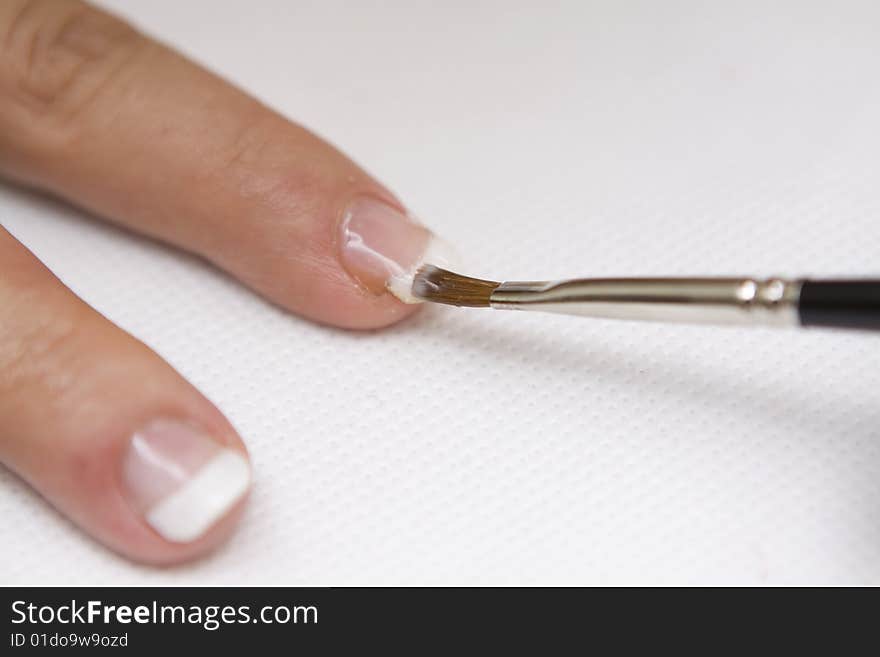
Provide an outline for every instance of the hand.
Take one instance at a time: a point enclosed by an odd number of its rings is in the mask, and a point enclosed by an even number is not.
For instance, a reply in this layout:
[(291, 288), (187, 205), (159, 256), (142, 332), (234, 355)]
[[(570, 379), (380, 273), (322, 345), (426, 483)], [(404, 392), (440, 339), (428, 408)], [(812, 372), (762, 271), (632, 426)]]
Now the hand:
[[(315, 321), (347, 328), (376, 328), (396, 322), (414, 310), (387, 292), (409, 276), (433, 242), (431, 232), (412, 221), (394, 196), (334, 148), (218, 78), (105, 13), (74, 0), (5, 0), (0, 6), (0, 176), (63, 197), (111, 221), (195, 253), (227, 271), (275, 303)], [(0, 227), (0, 460), (95, 538), (131, 558), (149, 563), (170, 563), (194, 557), (216, 546), (234, 528), (252, 480), (244, 443), (218, 410), (156, 354), (79, 300), (22, 245)]]

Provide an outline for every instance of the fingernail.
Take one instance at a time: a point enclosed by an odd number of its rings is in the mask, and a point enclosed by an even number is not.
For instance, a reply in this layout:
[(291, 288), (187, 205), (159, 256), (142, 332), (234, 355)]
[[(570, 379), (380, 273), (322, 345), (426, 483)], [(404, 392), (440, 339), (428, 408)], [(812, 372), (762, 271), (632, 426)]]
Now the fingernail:
[(358, 197), (345, 209), (340, 226), (340, 256), (343, 266), (350, 275), (373, 294), (381, 294), (388, 291), (406, 303), (417, 303), (421, 301), (412, 295), (412, 281), (417, 270), (422, 264), (429, 263), (448, 268), (455, 259), (452, 249), (429, 230), (392, 206), (371, 197)]
[(123, 461), (123, 481), (129, 501), (151, 527), (167, 540), (175, 542), (190, 542), (203, 534), (246, 494), (250, 484), (250, 469), (247, 459), (239, 452), (226, 447), (191, 426), (178, 421), (163, 420), (153, 422), (133, 435)]

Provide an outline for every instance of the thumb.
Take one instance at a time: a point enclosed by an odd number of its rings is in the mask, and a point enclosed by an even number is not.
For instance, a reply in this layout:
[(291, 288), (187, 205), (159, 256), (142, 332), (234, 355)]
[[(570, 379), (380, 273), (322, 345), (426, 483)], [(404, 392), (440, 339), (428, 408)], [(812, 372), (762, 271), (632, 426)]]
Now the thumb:
[(218, 546), (231, 532), (244, 507), (251, 480), (249, 461), (243, 442), (217, 409), (155, 353), (91, 309), (55, 278), (31, 253), (0, 227), (0, 462), (12, 469), (86, 532), (119, 552), (139, 561), (166, 564), (193, 558)]
[(107, 14), (79, 2), (58, 3), (47, 0), (11, 0), (0, 7), (0, 28), (9, 43), (0, 66), (0, 172), (27, 184), (49, 190), (118, 223), (203, 256), (281, 306), (315, 320), (344, 327), (369, 328), (387, 325), (411, 313), (414, 307), (406, 304), (413, 271), (427, 258), (444, 265), (446, 248), (428, 230), (411, 219), (399, 200), (336, 149), (219, 78)]

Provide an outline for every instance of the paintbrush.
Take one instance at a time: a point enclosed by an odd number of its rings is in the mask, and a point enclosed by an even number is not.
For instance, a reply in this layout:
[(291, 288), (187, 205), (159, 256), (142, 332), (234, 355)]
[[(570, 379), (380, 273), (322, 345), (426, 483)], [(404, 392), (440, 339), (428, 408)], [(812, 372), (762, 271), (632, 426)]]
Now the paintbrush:
[(736, 277), (716, 278), (606, 278), (532, 282), (498, 282), (469, 277), (426, 264), (416, 272), (412, 287), (413, 297), (426, 301), (464, 307), (483, 307), (508, 310), (532, 310), (600, 318), (694, 323), (775, 326), (815, 326), (880, 330), (880, 280), (822, 280)]

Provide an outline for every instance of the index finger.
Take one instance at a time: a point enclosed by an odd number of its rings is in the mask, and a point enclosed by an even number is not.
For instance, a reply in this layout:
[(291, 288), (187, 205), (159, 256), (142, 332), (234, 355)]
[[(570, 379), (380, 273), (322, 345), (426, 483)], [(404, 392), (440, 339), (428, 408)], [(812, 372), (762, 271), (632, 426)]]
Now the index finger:
[(8, 0), (0, 6), (0, 34), (5, 34), (0, 68), (0, 175), (55, 193), (106, 218), (205, 257), (278, 304), (315, 320), (345, 327), (370, 328), (392, 323), (413, 312), (406, 293), (413, 272), (428, 258), (440, 265), (448, 261), (446, 249), (427, 228), (413, 221), (396, 197), (331, 145), (273, 111), (225, 81), (108, 14), (76, 0)]

